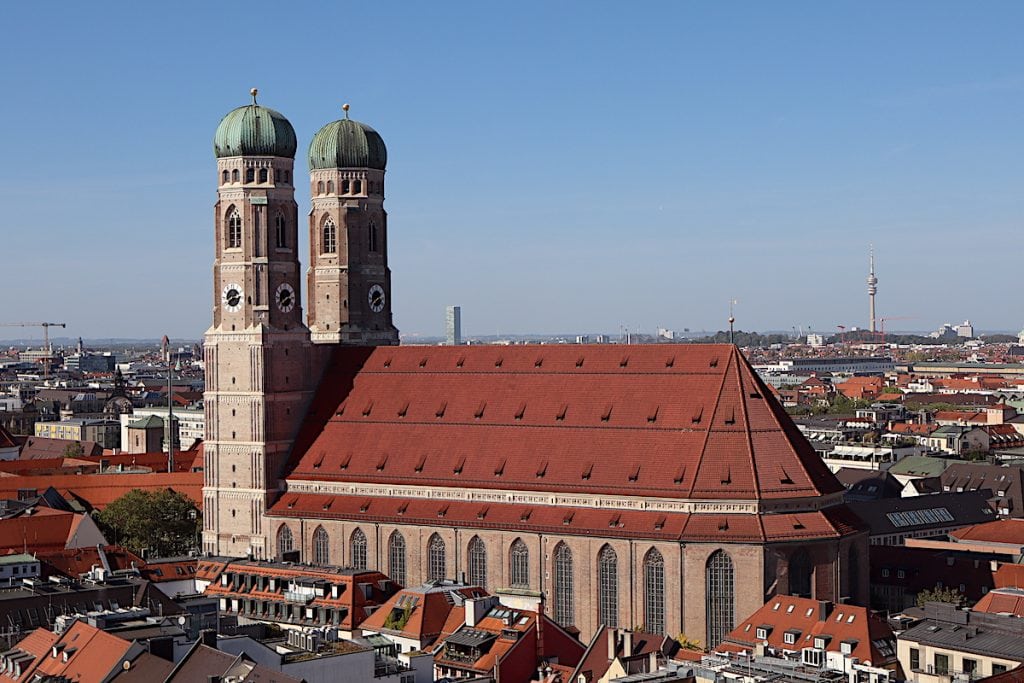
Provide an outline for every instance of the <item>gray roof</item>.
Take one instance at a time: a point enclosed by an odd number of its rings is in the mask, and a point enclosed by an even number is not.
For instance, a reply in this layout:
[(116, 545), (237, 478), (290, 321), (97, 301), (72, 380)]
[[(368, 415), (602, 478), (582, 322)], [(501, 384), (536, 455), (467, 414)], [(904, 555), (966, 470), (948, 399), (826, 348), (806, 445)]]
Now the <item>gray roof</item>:
[(848, 508), (856, 514), (870, 526), (870, 536), (892, 534), (904, 534), (910, 531), (957, 528), (992, 521), (996, 517), (988, 502), (991, 493), (987, 490), (941, 493), (903, 498), (848, 502)]
[(975, 613), (960, 612), (965, 616), (959, 623), (943, 619), (927, 618), (900, 634), (899, 641), (909, 641), (971, 653), (1008, 659), (1024, 663), (1024, 626), (1019, 618), (994, 615), (985, 615), (1005, 621), (1005, 628), (995, 619), (978, 619)]
[(938, 476), (950, 465), (951, 461), (947, 459), (935, 457), (913, 455), (902, 459), (887, 471), (894, 475), (919, 476)]

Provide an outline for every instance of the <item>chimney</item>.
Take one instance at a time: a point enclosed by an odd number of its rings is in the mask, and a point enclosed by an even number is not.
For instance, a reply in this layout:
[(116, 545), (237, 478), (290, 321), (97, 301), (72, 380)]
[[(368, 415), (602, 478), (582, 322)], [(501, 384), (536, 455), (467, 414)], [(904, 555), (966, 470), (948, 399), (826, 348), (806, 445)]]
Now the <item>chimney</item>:
[(608, 639), (608, 658), (609, 662), (614, 660), (616, 656), (617, 644), (617, 634), (615, 629), (610, 628), (606, 628)]
[(833, 604), (829, 601), (825, 601), (819, 600), (817, 613), (818, 621), (825, 622), (832, 610)]
[(169, 662), (174, 662), (173, 653), (173, 638), (168, 635), (163, 637), (157, 637), (149, 639), (146, 644), (149, 653)]
[(632, 655), (633, 649), (633, 632), (627, 628), (623, 633), (623, 658), (628, 657)]
[(498, 603), (498, 599), (495, 595), (476, 598), (466, 598), (464, 605), (464, 609), (465, 617), (464, 622), (467, 627), (473, 627)]
[(200, 632), (200, 637), (202, 644), (214, 649), (218, 649), (217, 636), (216, 630), (210, 629), (206, 629)]

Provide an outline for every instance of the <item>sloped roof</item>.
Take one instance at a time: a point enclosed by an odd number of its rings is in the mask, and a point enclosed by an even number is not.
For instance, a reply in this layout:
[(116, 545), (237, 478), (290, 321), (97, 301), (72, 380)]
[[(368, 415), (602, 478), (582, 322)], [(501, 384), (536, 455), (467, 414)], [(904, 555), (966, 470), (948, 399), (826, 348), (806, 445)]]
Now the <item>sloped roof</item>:
[(974, 611), (1001, 614), (1011, 614), (1017, 617), (1024, 617), (1024, 590), (1017, 588), (999, 588), (990, 591), (977, 602), (972, 609)]
[(77, 621), (56, 641), (55, 646), (63, 646), (60, 655), (56, 657), (42, 656), (30, 673), (37, 675), (58, 677), (62, 676), (71, 681), (100, 681), (113, 671), (134, 644), (89, 625), (83, 621)]
[(1, 425), (0, 426), (0, 449), (13, 448), (19, 448), (19, 444), (8, 430)]
[[(479, 587), (456, 584), (435, 582), (405, 589), (397, 593), (360, 624), (361, 630), (394, 633), (419, 642), (422, 648), (428, 647), (442, 634), (449, 615), (460, 605), (465, 598), (488, 596), (487, 591)], [(399, 627), (387, 627), (388, 618), (397, 610), (399, 614), (407, 609), (409, 610), (408, 620)]]
[(1018, 545), (1024, 546), (1024, 519), (1015, 519), (1011, 518), (992, 521), (971, 526), (950, 532), (950, 536), (961, 542), (994, 543)]
[[(895, 660), (896, 638), (887, 624), (864, 607), (836, 604), (792, 596), (775, 596), (741, 623), (726, 638), (722, 645), (741, 646), (750, 649), (758, 642), (767, 640), (769, 645), (780, 650), (797, 650), (814, 646), (814, 637), (826, 638), (825, 650), (839, 652), (842, 641), (856, 641), (851, 655), (876, 667)], [(770, 626), (766, 638), (757, 638), (757, 629), (762, 626)], [(785, 643), (784, 635), (789, 630), (796, 634), (795, 643)]]
[(296, 446), (289, 479), (546, 491), (634, 495), (639, 487), (649, 496), (697, 499), (760, 499), (814, 497), (843, 490), (738, 350), (730, 345), (626, 345), (336, 348)]

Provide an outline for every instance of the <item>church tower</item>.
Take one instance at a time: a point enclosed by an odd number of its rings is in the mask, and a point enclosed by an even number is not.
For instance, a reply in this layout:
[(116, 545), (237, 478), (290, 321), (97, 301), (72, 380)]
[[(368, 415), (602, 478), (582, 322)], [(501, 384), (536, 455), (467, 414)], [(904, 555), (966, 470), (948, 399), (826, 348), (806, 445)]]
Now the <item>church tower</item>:
[(213, 278), (213, 323), (203, 339), (206, 370), (203, 551), (226, 555), (272, 556), (262, 515), (277, 492), (285, 461), (317, 380), (308, 328), (303, 324), (300, 297), (300, 269), (297, 250), (298, 220), (292, 180), (296, 141), (294, 129), (282, 114), (257, 104), (255, 88), (252, 103), (227, 113), (216, 130), (214, 147), (217, 163), (218, 199), (215, 208), (215, 256)]
[(310, 239), (310, 261), (307, 284), (309, 303), (308, 323), (314, 344), (394, 345), (400, 340), (392, 321), (390, 272), (387, 263), (387, 215), (383, 207), (386, 148), (380, 135), (371, 127), (350, 119), (345, 105), (345, 117), (326, 125), (315, 134), (309, 148), (309, 164), (311, 175), (312, 208), (309, 219)]

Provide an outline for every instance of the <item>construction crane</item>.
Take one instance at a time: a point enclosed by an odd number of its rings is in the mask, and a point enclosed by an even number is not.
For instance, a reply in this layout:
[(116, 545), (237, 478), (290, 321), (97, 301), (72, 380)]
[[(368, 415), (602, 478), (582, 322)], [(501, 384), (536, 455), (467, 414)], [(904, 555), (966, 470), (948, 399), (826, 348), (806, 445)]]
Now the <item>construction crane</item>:
[(44, 335), (44, 347), (46, 355), (43, 359), (44, 373), (44, 379), (48, 380), (50, 367), (52, 360), (52, 350), (49, 339), (49, 327), (56, 327), (66, 328), (66, 323), (41, 322), (19, 322), (17, 323), (0, 323), (0, 326), (9, 327), (42, 327)]
[(887, 321), (904, 320), (916, 319), (916, 316), (891, 316), (889, 317), (880, 318), (880, 325), (879, 338), (881, 343), (885, 344), (885, 325)]

